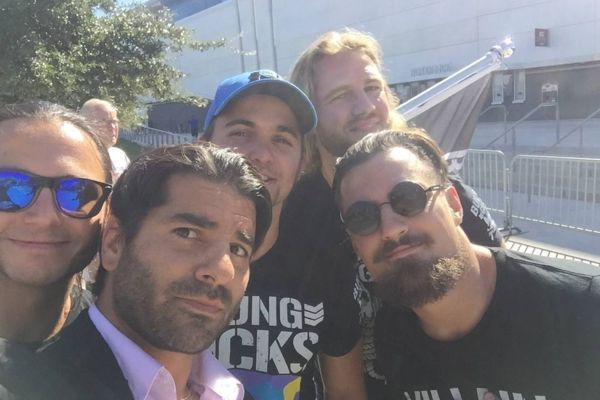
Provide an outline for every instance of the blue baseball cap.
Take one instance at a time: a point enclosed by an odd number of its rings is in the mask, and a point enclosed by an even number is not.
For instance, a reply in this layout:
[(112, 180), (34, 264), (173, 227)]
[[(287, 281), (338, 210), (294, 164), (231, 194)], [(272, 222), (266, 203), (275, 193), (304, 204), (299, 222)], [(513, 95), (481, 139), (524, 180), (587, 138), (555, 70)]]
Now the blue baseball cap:
[(264, 69), (251, 72), (247, 72), (228, 78), (221, 82), (217, 88), (214, 100), (211, 104), (205, 117), (204, 128), (206, 130), (215, 118), (234, 100), (246, 95), (259, 94), (275, 96), (287, 104), (296, 116), (302, 134), (305, 134), (312, 130), (317, 125), (317, 115), (314, 107), (306, 95), (295, 85), (285, 80), (274, 71)]

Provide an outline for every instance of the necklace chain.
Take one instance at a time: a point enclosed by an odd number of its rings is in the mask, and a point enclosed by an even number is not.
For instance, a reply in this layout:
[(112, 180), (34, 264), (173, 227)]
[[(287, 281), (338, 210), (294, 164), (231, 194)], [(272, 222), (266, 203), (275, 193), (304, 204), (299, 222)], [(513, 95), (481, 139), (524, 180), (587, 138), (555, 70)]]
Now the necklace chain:
[(195, 394), (193, 390), (188, 386), (186, 386), (186, 392), (185, 396), (182, 397), (178, 400), (190, 400), (195, 399)]

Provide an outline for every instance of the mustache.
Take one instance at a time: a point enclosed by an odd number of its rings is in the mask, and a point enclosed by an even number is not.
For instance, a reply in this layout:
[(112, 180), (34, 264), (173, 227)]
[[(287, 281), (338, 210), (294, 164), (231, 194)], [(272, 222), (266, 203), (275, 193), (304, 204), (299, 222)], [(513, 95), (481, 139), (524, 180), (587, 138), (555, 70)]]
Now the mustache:
[(431, 243), (432, 241), (431, 237), (424, 233), (420, 234), (407, 234), (403, 236), (397, 240), (388, 240), (384, 241), (380, 248), (376, 252), (374, 256), (374, 262), (380, 262), (384, 261), (388, 254), (392, 251), (399, 246), (407, 245), (426, 244)]
[(368, 120), (372, 118), (376, 118), (377, 114), (376, 114), (375, 110), (371, 110), (371, 111), (365, 114), (361, 114), (354, 116), (349, 120), (348, 125), (348, 126), (352, 126), (365, 120)]
[(212, 300), (218, 299), (226, 306), (230, 306), (232, 303), (232, 295), (230, 291), (222, 285), (214, 286), (202, 281), (200, 281), (193, 279), (183, 279), (173, 283), (169, 290), (169, 294), (175, 296), (196, 297), (205, 296)]

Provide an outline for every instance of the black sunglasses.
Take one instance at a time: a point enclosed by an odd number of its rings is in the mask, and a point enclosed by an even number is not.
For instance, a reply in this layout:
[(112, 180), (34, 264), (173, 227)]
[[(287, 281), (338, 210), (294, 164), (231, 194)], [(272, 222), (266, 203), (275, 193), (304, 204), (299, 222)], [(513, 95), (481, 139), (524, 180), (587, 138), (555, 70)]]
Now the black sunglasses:
[(426, 189), (414, 182), (408, 181), (403, 181), (394, 186), (388, 195), (389, 201), (380, 204), (367, 201), (359, 201), (351, 205), (341, 217), (344, 224), (350, 234), (359, 235), (368, 235), (376, 231), (379, 227), (381, 223), (381, 216), (380, 207), (389, 203), (394, 212), (405, 217), (409, 217), (417, 215), (423, 211), (427, 204), (427, 193), (438, 190), (446, 189), (447, 185), (434, 185)]
[(67, 216), (83, 219), (97, 215), (112, 189), (110, 184), (83, 178), (69, 177), (44, 177), (24, 171), (3, 169), (0, 172), (0, 212), (18, 212), (31, 206), (36, 200), (42, 188), (48, 187), (52, 190), (57, 209)]

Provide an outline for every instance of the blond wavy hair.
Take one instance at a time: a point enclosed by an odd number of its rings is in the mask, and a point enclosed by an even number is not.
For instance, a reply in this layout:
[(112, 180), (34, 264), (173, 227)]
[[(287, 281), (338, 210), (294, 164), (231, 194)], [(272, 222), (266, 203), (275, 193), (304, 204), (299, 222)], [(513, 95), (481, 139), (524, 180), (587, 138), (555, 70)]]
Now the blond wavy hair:
[[(381, 47), (375, 38), (369, 33), (347, 28), (343, 30), (326, 32), (309, 45), (299, 57), (294, 65), (290, 74), (290, 81), (303, 90), (313, 103), (315, 103), (315, 93), (314, 80), (316, 63), (324, 57), (338, 54), (346, 51), (359, 50), (366, 54), (382, 73), (383, 68)], [(306, 148), (303, 170), (305, 174), (320, 169), (320, 159), (316, 143), (314, 132), (307, 135), (305, 144)], [(384, 84), (385, 97), (390, 111), (389, 122), (389, 128), (396, 129), (406, 127), (406, 120), (395, 110), (399, 101), (385, 81)]]

